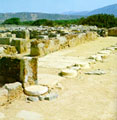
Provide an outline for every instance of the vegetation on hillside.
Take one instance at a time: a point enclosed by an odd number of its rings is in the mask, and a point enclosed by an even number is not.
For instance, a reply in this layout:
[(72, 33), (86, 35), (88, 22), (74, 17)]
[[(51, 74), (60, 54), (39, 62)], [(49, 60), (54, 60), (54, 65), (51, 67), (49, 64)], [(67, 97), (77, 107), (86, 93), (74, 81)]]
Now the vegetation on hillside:
[(88, 25), (95, 25), (99, 27), (104, 27), (108, 28), (117, 26), (117, 18), (114, 17), (114, 15), (100, 14), (96, 14), (98, 15), (93, 15), (86, 18), (84, 18), (80, 19), (79, 24)]
[(19, 18), (10, 18), (12, 19), (8, 19), (3, 22), (3, 24), (9, 24), (20, 25), (21, 23)]
[(55, 26), (59, 25), (64, 26), (68, 26), (72, 24), (79, 25), (96, 25), (98, 27), (103, 27), (108, 28), (117, 26), (117, 18), (115, 17), (113, 16), (115, 15), (101, 14), (96, 14), (98, 15), (93, 15), (86, 18), (83, 18), (71, 20), (53, 20), (41, 19), (34, 21), (27, 21), (21, 22), (19, 18), (13, 18), (5, 20), (2, 24), (10, 24), (21, 25), (25, 25), (38, 26), (42, 26), (40, 25), (47, 26)]

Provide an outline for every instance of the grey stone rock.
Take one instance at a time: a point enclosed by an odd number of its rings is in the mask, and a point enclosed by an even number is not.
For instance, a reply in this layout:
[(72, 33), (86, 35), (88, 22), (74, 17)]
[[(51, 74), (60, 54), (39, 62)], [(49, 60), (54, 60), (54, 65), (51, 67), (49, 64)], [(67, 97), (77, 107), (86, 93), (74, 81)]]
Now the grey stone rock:
[(39, 98), (37, 97), (32, 96), (28, 96), (27, 99), (28, 100), (34, 102), (40, 101), (39, 100)]
[(45, 96), (40, 96), (42, 95), (38, 96), (39, 100), (41, 101), (45, 100)]
[(17, 89), (18, 87), (22, 87), (22, 84), (19, 82), (14, 82), (16, 83), (5, 84), (5, 86), (4, 86), (8, 91)]
[(49, 100), (50, 101), (57, 98), (58, 96), (58, 94), (56, 93), (50, 93), (45, 96), (45, 100)]
[(85, 72), (85, 74), (90, 75), (101, 75), (106, 74), (106, 72), (102, 70), (95, 70), (97, 71)]

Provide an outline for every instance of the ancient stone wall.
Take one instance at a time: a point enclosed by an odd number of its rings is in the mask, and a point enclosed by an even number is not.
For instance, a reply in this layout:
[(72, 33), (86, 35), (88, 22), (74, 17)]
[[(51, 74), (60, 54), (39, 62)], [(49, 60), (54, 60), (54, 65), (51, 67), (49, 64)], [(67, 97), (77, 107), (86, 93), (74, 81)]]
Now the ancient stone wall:
[(76, 46), (81, 43), (83, 43), (87, 41), (90, 41), (96, 39), (98, 35), (97, 34), (96, 32), (87, 32), (87, 33), (71, 34), (61, 37), (51, 39), (47, 40), (33, 40), (31, 43), (31, 53), (30, 51), (31, 56), (43, 56), (47, 54), (58, 50), (63, 49), (67, 47), (71, 47)]
[(108, 35), (111, 36), (117, 36), (117, 27), (113, 27), (115, 28), (110, 28), (108, 31)]
[(0, 60), (0, 82), (4, 84), (5, 83), (11, 83), (16, 81), (20, 81), (20, 60), (16, 58), (10, 57), (2, 57)]

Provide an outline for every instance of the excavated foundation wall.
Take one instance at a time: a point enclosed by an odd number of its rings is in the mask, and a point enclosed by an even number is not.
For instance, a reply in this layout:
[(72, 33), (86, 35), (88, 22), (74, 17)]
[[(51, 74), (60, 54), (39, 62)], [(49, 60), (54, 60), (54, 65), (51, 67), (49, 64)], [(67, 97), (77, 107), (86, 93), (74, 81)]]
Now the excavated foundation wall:
[(2, 84), (6, 83), (10, 83), (15, 82), (20, 80), (20, 74), (19, 76), (20, 70), (20, 60), (19, 60), (15, 58), (6, 57), (2, 57), (0, 60), (0, 83), (4, 83)]
[(87, 41), (95, 40), (97, 38), (98, 34), (95, 32), (88, 32), (86, 33), (74, 34), (63, 36), (65, 37), (60, 37), (47, 40), (33, 40), (31, 43), (31, 56), (43, 56), (55, 51), (57, 51), (61, 49), (63, 49), (67, 47), (73, 47), (78, 45), (79, 44), (83, 43)]
[(108, 35), (111, 36), (117, 36), (117, 27), (112, 27), (114, 28), (110, 28), (108, 31)]
[(8, 57), (1, 57), (0, 60), (0, 83), (2, 84), (9, 83), (18, 82), (18, 81), (22, 83), (23, 86), (28, 86), (36, 83), (38, 74), (37, 72), (38, 70), (37, 71), (38, 67), (38, 58), (34, 57), (30, 57), (16, 58), (12, 57), (14, 56), (10, 56)]

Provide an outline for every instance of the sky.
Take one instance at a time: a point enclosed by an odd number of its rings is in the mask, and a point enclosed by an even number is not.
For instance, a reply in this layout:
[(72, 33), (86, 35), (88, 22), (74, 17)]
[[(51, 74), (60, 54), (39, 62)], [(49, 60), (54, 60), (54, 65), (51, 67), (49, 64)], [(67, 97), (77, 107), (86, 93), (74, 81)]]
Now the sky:
[(117, 0), (0, 0), (0, 13), (15, 12), (35, 12), (52, 13), (61, 13), (71, 11), (89, 11), (99, 8), (109, 5), (113, 4), (117, 4)]

